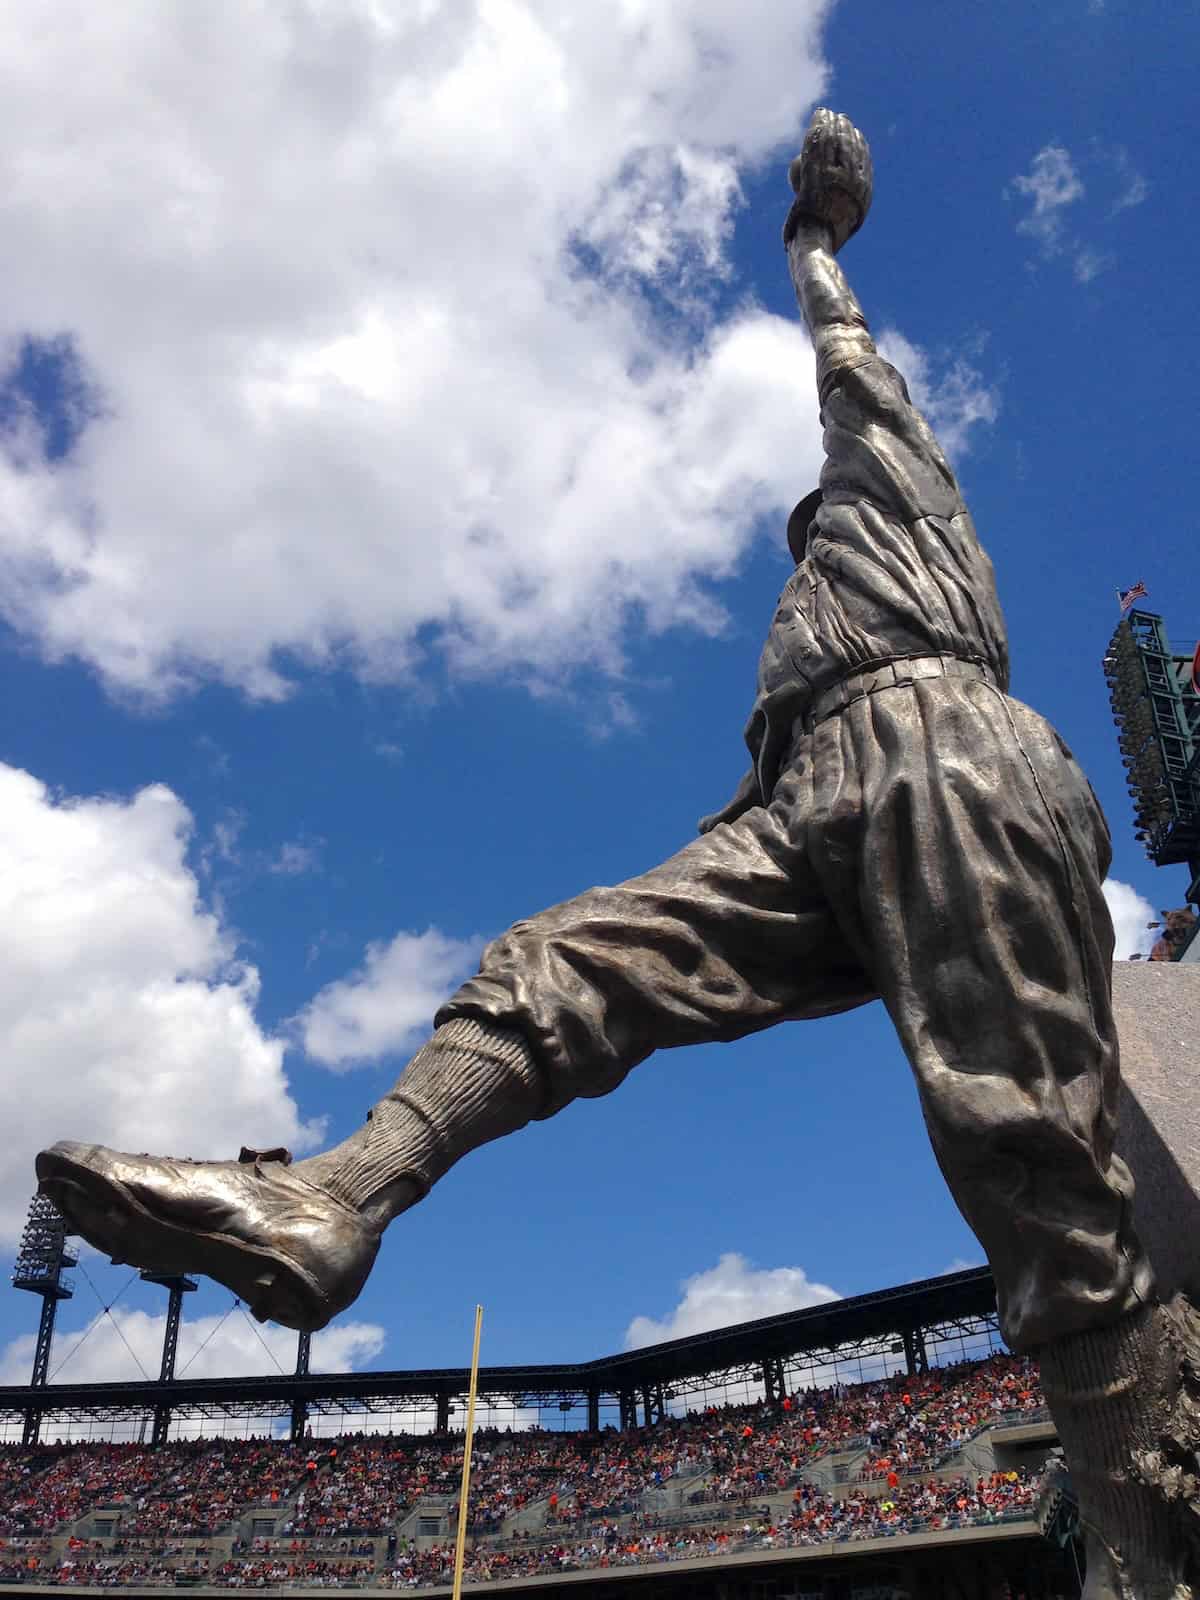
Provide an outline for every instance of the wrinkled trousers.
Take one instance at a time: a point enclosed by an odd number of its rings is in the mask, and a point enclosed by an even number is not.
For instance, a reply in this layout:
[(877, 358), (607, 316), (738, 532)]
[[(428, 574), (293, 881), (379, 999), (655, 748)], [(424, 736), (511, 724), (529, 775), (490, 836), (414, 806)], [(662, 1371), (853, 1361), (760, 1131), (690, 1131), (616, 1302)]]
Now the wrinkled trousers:
[(882, 998), (912, 1066), (934, 1152), (959, 1208), (985, 1250), (995, 1278), (1002, 1334), (1015, 1351), (1113, 1321), (1153, 1294), (1152, 1274), (1131, 1227), (1132, 1179), (1113, 1149), (1119, 1082), (1118, 1051), (1111, 1006), (1112, 925), (1101, 888), (1111, 855), (1107, 828), (1090, 784), (1046, 720), (983, 680), (941, 677), (876, 691), (797, 738), (770, 803), (716, 828), (649, 872), (617, 886), (596, 888), (516, 925), (485, 950), (480, 971), (442, 1008), (438, 1021), (468, 1015), (522, 1029), (543, 1068), (546, 1117), (576, 1097), (605, 1094), (654, 1049), (738, 1038), (779, 1022), (833, 1013)]

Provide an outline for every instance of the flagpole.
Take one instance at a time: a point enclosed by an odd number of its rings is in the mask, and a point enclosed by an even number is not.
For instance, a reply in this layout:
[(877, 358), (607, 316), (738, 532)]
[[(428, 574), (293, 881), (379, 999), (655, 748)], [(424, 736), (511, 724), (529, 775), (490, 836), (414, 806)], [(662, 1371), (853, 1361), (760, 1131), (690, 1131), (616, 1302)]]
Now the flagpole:
[(477, 1304), (476, 1311), (464, 1448), (453, 1584), (453, 1600), (461, 1600), (465, 1547), (474, 1421), (483, 1307)]

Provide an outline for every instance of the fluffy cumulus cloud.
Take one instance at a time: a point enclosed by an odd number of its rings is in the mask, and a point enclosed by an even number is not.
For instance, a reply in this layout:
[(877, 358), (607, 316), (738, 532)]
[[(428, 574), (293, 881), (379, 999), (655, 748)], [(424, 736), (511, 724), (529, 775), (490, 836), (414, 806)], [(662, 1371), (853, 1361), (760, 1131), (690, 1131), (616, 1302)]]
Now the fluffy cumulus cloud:
[(731, 278), (727, 249), (745, 172), (769, 158), (785, 162), (826, 79), (819, 38), (830, 0), (688, 0), (563, 7), (548, 0), (355, 0), (321, 3), (182, 9), (135, 0), (114, 12), (67, 0), (52, 29), (19, 29), (0, 66), (0, 211), (6, 244), (0, 358), (16, 374), (50, 363), (64, 404), (49, 425), (53, 450), (78, 432), (67, 454), (46, 461), (46, 418), (8, 398), (0, 463), (0, 608), (49, 658), (83, 658), (118, 692), (159, 699), (210, 676), (262, 697), (282, 695), (297, 664), (342, 663), (372, 678), (401, 678), (432, 648), (455, 669), (545, 675), (579, 666), (618, 667), (629, 627), (720, 626), (712, 582), (732, 570), (763, 514), (782, 516), (816, 472), (818, 444), (809, 350), (798, 325), (743, 304), (717, 315), (711, 289)]
[(829, 1286), (811, 1281), (801, 1267), (757, 1268), (740, 1253), (730, 1252), (723, 1254), (716, 1265), (683, 1281), (682, 1296), (675, 1308), (662, 1320), (639, 1314), (630, 1322), (624, 1341), (630, 1349), (841, 1299), (841, 1295)]
[[(71, 2), (55, 28), (27, 30), (0, 67), (0, 97), (13, 137), (0, 141), (0, 202), (8, 263), (0, 342), (69, 337), (93, 416), (69, 462), (46, 468), (31, 419), (12, 423), (0, 489), (0, 554), (5, 611), (51, 655), (81, 655), (120, 688), (160, 696), (199, 674), (216, 674), (262, 696), (280, 693), (288, 659), (347, 659), (368, 674), (402, 673), (426, 624), (465, 665), (541, 666), (614, 660), (627, 613), (712, 626), (716, 613), (702, 582), (729, 569), (764, 507), (782, 508), (793, 490), (797, 435), (813, 435), (806, 352), (796, 330), (747, 313), (680, 344), (650, 312), (640, 286), (662, 280), (698, 296), (721, 273), (743, 166), (795, 137), (826, 76), (817, 40), (827, 0), (780, 9), (762, 0), (565, 8), (540, 0), (268, 5), (186, 12), (135, 0), (117, 18)], [(774, 375), (744, 391), (746, 369), (765, 356)], [(772, 449), (782, 390), (790, 450)]]
[(191, 818), (172, 791), (155, 784), (128, 798), (73, 798), (53, 794), (30, 773), (0, 764), (0, 1050), (11, 1123), (0, 1153), (0, 1236), (11, 1241), (20, 1227), (34, 1181), (32, 1161), (37, 1148), (59, 1137), (91, 1139), (128, 1147), (134, 1128), (138, 1147), (229, 1157), (231, 1138), (253, 1144), (311, 1145), (318, 1130), (303, 1123), (283, 1073), (283, 1042), (265, 1035), (254, 1017), (259, 984), (256, 969), (236, 961), (236, 940), (204, 904), (186, 857)]
[(1110, 878), (1105, 881), (1103, 890), (1113, 922), (1116, 939), (1114, 959), (1129, 960), (1133, 955), (1148, 955), (1157, 935), (1147, 925), (1158, 921), (1158, 914), (1149, 902), (1130, 885)]
[(363, 966), (351, 975), (323, 987), (297, 1019), (297, 1029), (307, 1056), (337, 1071), (411, 1048), (429, 1033), (434, 1014), (453, 989), (473, 970), (482, 942), (455, 940), (432, 928), (420, 934), (401, 933), (388, 943), (369, 946)]

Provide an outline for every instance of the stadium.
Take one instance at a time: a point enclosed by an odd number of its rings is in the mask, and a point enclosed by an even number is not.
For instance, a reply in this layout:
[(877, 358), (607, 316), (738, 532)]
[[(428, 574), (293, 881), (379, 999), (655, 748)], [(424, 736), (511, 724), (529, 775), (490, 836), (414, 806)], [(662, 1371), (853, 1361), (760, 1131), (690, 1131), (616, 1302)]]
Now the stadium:
[[(490, 1423), (475, 1435), (464, 1576), (472, 1591), (743, 1600), (1049, 1599), (1079, 1593), (1067, 1495), (1042, 1471), (1056, 1442), (1033, 1362), (1008, 1355), (998, 1337), (991, 1273), (977, 1268), (573, 1365), (481, 1368), (477, 1387)], [(455, 1426), (469, 1382), (466, 1369), (310, 1374), (302, 1336), (294, 1376), (32, 1386), (0, 1389), (0, 1422), (25, 1434), (0, 1454), (0, 1572), (6, 1592), (223, 1589), (450, 1592), (464, 1436)]]
[[(0, 775), (0, 1012), (10, 1133), (0, 1150), (0, 1225), (13, 1269), (0, 1357), (0, 1594), (427, 1594), (719, 1600), (1075, 1600), (1081, 1589), (1080, 1511), (1123, 1565), (1130, 1541), (1098, 1526), (1107, 1473), (1157, 1492), (1132, 1417), (1159, 1407), (1150, 1334), (1175, 1284), (1200, 1306), (1195, 1250), (1200, 1161), (1193, 1041), (1200, 1036), (1200, 687), (1194, 536), (1171, 466), (1194, 448), (1185, 388), (1198, 210), (1180, 202), (1181, 110), (1193, 101), (1200, 12), (1107, 5), (967, 7), (515, 0), (301, 0), (281, 7), (58, 7), (4, 54), (6, 272), (0, 370), (0, 612), (9, 717)], [(749, 1022), (737, 978), (700, 984), (726, 923), (705, 913), (697, 945), (670, 935), (683, 1033), (641, 1029), (618, 971), (609, 1011), (626, 1046), (659, 1039), (653, 1065), (476, 1150), (387, 1241), (376, 1272), (323, 1323), (211, 1272), (205, 1256), (138, 1253), (47, 1189), (26, 1216), (36, 1154), (66, 1140), (208, 1160), (357, 1149), (342, 1200), (379, 1210), (423, 1187), (407, 1158), (382, 1175), (365, 1116), (513, 921), (711, 845), (713, 824), (787, 769), (828, 789), (826, 851), (798, 798), (786, 844), (750, 866), (748, 965), (798, 931), (786, 977), (820, 989), (819, 1007), (772, 1001), (781, 1027), (693, 1034), (699, 991)], [(1047, 953), (1094, 943), (1067, 859), (1075, 840), (1117, 932), (1126, 1152), (1162, 1295), (1137, 1307), (1135, 1376), (1103, 1407), (1091, 1347), (1132, 1338), (1126, 1315), (1071, 1332), (1055, 1298), (1087, 1299), (1086, 1274), (1044, 1273), (1040, 1337), (1019, 1337), (1005, 1268), (1037, 1260), (1013, 1185), (996, 1182), (997, 1251), (949, 1178), (975, 1118), (932, 1141), (915, 1060), (929, 1034), (895, 1025), (919, 991), (892, 962), (892, 1007), (867, 952), (899, 950), (897, 912), (921, 934), (922, 993), (950, 1018), (975, 1109), (1015, 1088), (1020, 1019), (1061, 1000), (1082, 1022), (1037, 1028), (1054, 1094), (1019, 1100), (1031, 1158), (1056, 1127), (1066, 1160), (1043, 1159), (1027, 1215), (1079, 1251), (1111, 1236), (1065, 1216), (1072, 1157), (1111, 1144), (1086, 1102), (1112, 1060), (1102, 972), (1050, 974)], [(878, 808), (800, 751), (854, 724), (943, 806)], [(815, 189), (789, 166), (818, 103), (862, 129)], [(861, 853), (905, 869), (863, 894), (852, 818), (887, 814), (916, 848)], [(1061, 828), (1013, 720), (1028, 715), (1078, 805)], [(840, 923), (794, 900), (802, 857), (816, 857), (844, 904)], [(565, 999), (636, 927), (626, 910), (562, 974)], [(532, 1034), (496, 1056), (536, 1111)], [(905, 731), (908, 704), (956, 707), (945, 739)], [(821, 481), (843, 541), (790, 511)], [(874, 403), (890, 395), (907, 447), (878, 451)], [(982, 1015), (1004, 938), (1015, 1005)], [(483, 1365), (464, 1366), (466, 1310), (486, 1305)], [(1173, 1495), (1129, 1561), (1158, 1562)], [(978, 815), (980, 846), (933, 855)], [(982, 749), (1009, 751), (1008, 780), (988, 779)], [(1014, 1144), (969, 1176), (1003, 1179)], [(97, 1302), (70, 1307), (73, 1272)]]
[[(169, 1292), (158, 1382), (65, 1382), (49, 1367), (57, 1307), (73, 1293), (66, 1275), (78, 1263), (61, 1214), (41, 1195), (32, 1203), (12, 1282), (42, 1300), (31, 1382), (0, 1391), (0, 1584), (5, 1592), (226, 1590), (451, 1593), (458, 1534), (464, 1534), (463, 1580), (474, 1592), (726, 1600), (1064, 1600), (1081, 1589), (1077, 1509), (1035, 1362), (1004, 1350), (990, 1270), (978, 1267), (573, 1363), (483, 1367), (477, 1376), (485, 1423), (475, 1433), (465, 1527), (459, 1527), (468, 1369), (311, 1372), (311, 1337), (299, 1335), (292, 1375), (190, 1378), (174, 1371), (186, 1293), (198, 1287), (190, 1278), (140, 1274)], [(1127, 732), (1126, 679), (1153, 684), (1167, 649), (1159, 617), (1138, 611), (1119, 625), (1104, 663), (1123, 740), (1175, 755), (1162, 739)], [(1190, 788), (1167, 806), (1155, 789), (1150, 855), (1160, 866), (1186, 860), (1195, 885), (1194, 797)], [(1186, 659), (1159, 673), (1181, 726), (1192, 727)], [(1151, 962), (1195, 961), (1195, 918), (1180, 914), (1184, 937), (1158, 940)]]
[[(721, 1600), (1049, 1600), (1080, 1593), (1077, 1510), (1034, 1360), (1011, 1356), (1000, 1339), (992, 1274), (982, 1266), (578, 1362), (484, 1367), (477, 1376), (484, 1423), (475, 1433), (465, 1527), (459, 1528), (467, 1369), (311, 1372), (311, 1338), (300, 1334), (291, 1375), (190, 1378), (174, 1369), (189, 1278), (140, 1275), (169, 1291), (159, 1381), (62, 1382), (49, 1365), (57, 1308), (72, 1292), (66, 1273), (79, 1262), (52, 1202), (35, 1197), (18, 1255), (12, 1282), (42, 1300), (31, 1382), (0, 1389), (0, 1583), (4, 1592), (226, 1590), (451, 1593), (458, 1536), (465, 1536), (463, 1579), (473, 1592)], [(1135, 611), (1116, 632), (1104, 664), (1126, 749), (1125, 679), (1149, 682), (1167, 649), (1159, 617)], [(1193, 795), (1157, 804), (1148, 851), (1159, 866), (1186, 860), (1195, 881)], [(1181, 916), (1184, 937), (1159, 939), (1152, 962), (1195, 961), (1195, 918)], [(1160, 678), (1184, 702), (1181, 725), (1192, 725), (1184, 658)]]
[[(477, 1593), (742, 1600), (1063, 1600), (1082, 1588), (1077, 1507), (1034, 1360), (1010, 1355), (999, 1334), (992, 1274), (982, 1266), (573, 1363), (482, 1367), (472, 1399), (483, 1403), (483, 1425), (474, 1432), (465, 1524), (460, 1511), (471, 1372), (464, 1368), (311, 1372), (311, 1336), (300, 1334), (291, 1375), (190, 1378), (175, 1367), (189, 1277), (140, 1274), (169, 1292), (158, 1381), (63, 1382), (50, 1362), (57, 1308), (73, 1294), (67, 1274), (79, 1261), (57, 1208), (43, 1195), (33, 1199), (12, 1282), (42, 1301), (30, 1383), (0, 1388), (0, 1587), (3, 1593), (134, 1591), (389, 1592), (452, 1594), (458, 1538), (463, 1537), (462, 1581)], [(1161, 732), (1126, 727), (1145, 679), (1180, 727), (1192, 728), (1190, 662), (1170, 656), (1159, 617), (1136, 611), (1119, 625), (1104, 662), (1136, 803), (1157, 828), (1146, 847), (1158, 866), (1185, 861), (1196, 879), (1191, 734), (1180, 756)], [(1174, 963), (1196, 960), (1195, 917), (1177, 913), (1183, 937), (1160, 937), (1149, 959)], [(1165, 801), (1164, 761), (1187, 767)], [(1146, 779), (1147, 748), (1160, 765)]]

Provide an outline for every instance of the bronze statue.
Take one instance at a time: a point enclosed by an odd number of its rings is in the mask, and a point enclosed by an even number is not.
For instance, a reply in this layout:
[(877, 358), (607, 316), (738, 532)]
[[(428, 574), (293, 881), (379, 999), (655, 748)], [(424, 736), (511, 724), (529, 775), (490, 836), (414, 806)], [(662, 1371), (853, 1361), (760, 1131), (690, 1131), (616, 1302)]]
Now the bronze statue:
[(798, 505), (787, 530), (797, 567), (783, 589), (761, 659), (757, 697), (746, 732), (752, 766), (733, 800), (674, 857), (626, 884), (593, 890), (516, 925), (484, 951), (480, 969), (439, 1012), (434, 1033), (357, 1134), (326, 1153), (291, 1164), (286, 1151), (243, 1151), (238, 1162), (183, 1162), (60, 1143), (37, 1158), (40, 1183), (82, 1235), (117, 1258), (155, 1269), (205, 1272), (233, 1289), (259, 1317), (314, 1330), (353, 1301), (372, 1267), (382, 1230), (468, 1151), (582, 1097), (606, 1094), (655, 1049), (739, 1037), (774, 1024), (884, 1000), (909, 1055), (937, 1160), (992, 1266), (1006, 1342), (1040, 1356), (1046, 1392), (1075, 1476), (1087, 1531), (1088, 1596), (1190, 1596), (1199, 1579), (1200, 1322), (1184, 1299), (1157, 1304), (1151, 1270), (1130, 1223), (1131, 1177), (1113, 1150), (1119, 1068), (1111, 1004), (1112, 929), (1102, 890), (1111, 840), (1094, 794), (1064, 742), (1038, 714), (1008, 696), (1008, 647), (991, 571), (949, 465), (896, 370), (880, 358), (835, 256), (866, 219), (873, 185), (868, 145), (846, 119), (818, 110), (789, 176), (796, 196), (783, 234), (799, 305), (814, 342), (826, 457), (819, 490)]

